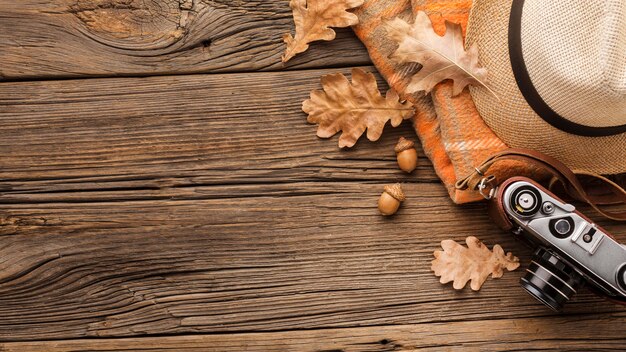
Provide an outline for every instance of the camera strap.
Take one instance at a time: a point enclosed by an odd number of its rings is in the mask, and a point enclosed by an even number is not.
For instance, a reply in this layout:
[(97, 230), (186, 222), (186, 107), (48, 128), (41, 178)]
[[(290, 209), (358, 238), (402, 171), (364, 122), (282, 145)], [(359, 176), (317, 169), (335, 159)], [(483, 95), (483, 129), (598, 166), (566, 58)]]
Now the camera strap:
[[(533, 150), (519, 149), (511, 149), (502, 151), (491, 156), (480, 165), (468, 176), (457, 182), (456, 188), (462, 190), (474, 190), (480, 192), (489, 202), (488, 212), (491, 218), (499, 227), (507, 231), (513, 230), (516, 226), (512, 223), (507, 214), (502, 203), (504, 188), (521, 177), (509, 177), (499, 180), (497, 175), (489, 172), (490, 167), (499, 161), (508, 160), (522, 161), (546, 172), (551, 178), (547, 187), (552, 190), (559, 187), (572, 198), (589, 204), (599, 213), (607, 218), (619, 221), (626, 221), (626, 211), (617, 212), (605, 210), (602, 205), (615, 204), (626, 204), (626, 192), (623, 187), (611, 180), (602, 176), (584, 172), (574, 172), (558, 160)], [(591, 285), (590, 289), (597, 294), (621, 305), (626, 305), (626, 300), (614, 297), (610, 297)], [(602, 229), (608, 236), (613, 237), (608, 231)], [(582, 183), (579, 177), (583, 177), (586, 181)]]
[[(495, 154), (488, 158), (470, 174), (456, 183), (456, 188), (460, 190), (468, 189), (478, 191), (487, 199), (498, 199), (494, 197), (497, 186), (506, 180), (499, 180), (497, 174), (488, 174), (491, 166), (502, 160), (512, 160), (524, 162), (548, 173), (551, 177), (548, 186), (550, 190), (560, 187), (572, 198), (586, 203), (593, 207), (597, 212), (607, 218), (619, 221), (626, 221), (626, 211), (607, 211), (604, 206), (610, 204), (626, 204), (626, 190), (615, 182), (603, 176), (585, 172), (574, 172), (558, 160), (533, 150), (514, 148), (510, 148)], [(581, 183), (580, 178), (585, 178), (585, 184)]]

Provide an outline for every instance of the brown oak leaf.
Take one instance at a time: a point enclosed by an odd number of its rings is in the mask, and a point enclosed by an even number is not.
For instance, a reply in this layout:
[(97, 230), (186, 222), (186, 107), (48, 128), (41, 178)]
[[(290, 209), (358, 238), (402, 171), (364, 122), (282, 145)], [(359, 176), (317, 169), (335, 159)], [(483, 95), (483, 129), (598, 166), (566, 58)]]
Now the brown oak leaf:
[(391, 55), (392, 59), (401, 63), (415, 62), (421, 64), (422, 68), (412, 77), (406, 89), (407, 94), (422, 91), (429, 93), (437, 83), (447, 79), (453, 80), (453, 96), (457, 95), (469, 84), (484, 86), (489, 89), (486, 84), (487, 70), (479, 66), (478, 59), (478, 50), (475, 44), (466, 52), (464, 48), (461, 25), (446, 21), (446, 31), (443, 37), (436, 34), (429, 18), (425, 12), (421, 11), (416, 14), (414, 22), (410, 24), (400, 18), (396, 18), (387, 22), (385, 27), (389, 35), (398, 45), (397, 50)]
[(477, 237), (471, 236), (466, 238), (467, 248), (452, 240), (445, 240), (440, 243), (444, 251), (434, 251), (435, 258), (432, 262), (431, 270), (434, 271), (435, 275), (440, 277), (440, 282), (443, 284), (453, 281), (453, 285), (454, 289), (460, 290), (471, 280), (470, 286), (472, 290), (477, 291), (491, 274), (492, 278), (500, 278), (503, 274), (505, 268), (509, 271), (516, 270), (519, 266), (519, 259), (510, 252), (505, 255), (504, 251), (501, 246), (496, 244), (491, 252)]
[(311, 91), (310, 98), (301, 103), (303, 111), (308, 114), (307, 122), (319, 124), (317, 136), (321, 138), (330, 138), (338, 132), (342, 131), (339, 141), (339, 147), (352, 147), (367, 128), (367, 137), (371, 142), (379, 139), (387, 121), (391, 119), (391, 125), (396, 127), (404, 120), (413, 116), (412, 103), (405, 101), (400, 101), (397, 93), (393, 90), (389, 90), (384, 98), (380, 93), (374, 75), (355, 67), (352, 71), (352, 83), (341, 73), (322, 75), (321, 82), (323, 89)]
[(293, 14), (296, 32), (295, 37), (290, 34), (284, 34), (283, 39), (287, 46), (286, 51), (282, 57), (282, 61), (286, 62), (297, 54), (307, 50), (311, 41), (324, 40), (329, 41), (334, 39), (336, 35), (335, 31), (329, 27), (346, 27), (354, 25), (358, 23), (358, 18), (355, 14), (345, 11), (359, 6), (363, 4), (365, 0), (291, 0), (290, 4)]

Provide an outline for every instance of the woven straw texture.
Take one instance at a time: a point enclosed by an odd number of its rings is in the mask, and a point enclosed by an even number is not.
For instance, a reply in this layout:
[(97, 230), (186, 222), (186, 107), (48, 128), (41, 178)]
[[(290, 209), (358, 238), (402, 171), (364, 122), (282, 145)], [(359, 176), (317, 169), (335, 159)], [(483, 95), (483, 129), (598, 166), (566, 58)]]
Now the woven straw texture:
[(622, 0), (585, 1), (577, 0), (569, 0), (567, 4), (568, 11), (563, 11), (562, 1), (545, 2), (525, 1), (521, 35), (526, 65), (534, 85), (546, 103), (559, 114), (576, 123), (589, 126), (612, 126), (626, 124), (626, 3)]
[[(522, 18), (522, 47), (529, 74), (537, 90), (554, 110), (573, 122), (598, 127), (626, 124), (626, 4), (622, 0), (577, 1), (526, 1)], [(587, 137), (570, 134), (557, 129), (535, 114), (520, 92), (513, 76), (508, 49), (508, 29), (511, 0), (475, 0), (469, 21), (466, 46), (477, 42), (481, 63), (489, 70), (489, 83), (499, 96), (500, 102), (483, 88), (471, 87), (474, 102), (483, 119), (508, 146), (534, 149), (559, 159), (572, 169), (603, 174), (617, 174), (626, 172), (626, 133), (604, 137)]]

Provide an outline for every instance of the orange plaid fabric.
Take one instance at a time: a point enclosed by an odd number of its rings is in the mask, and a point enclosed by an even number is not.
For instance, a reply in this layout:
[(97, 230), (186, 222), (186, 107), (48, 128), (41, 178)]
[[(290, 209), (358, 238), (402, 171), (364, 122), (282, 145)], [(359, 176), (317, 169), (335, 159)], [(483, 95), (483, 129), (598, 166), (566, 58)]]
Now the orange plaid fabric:
[[(467, 89), (455, 98), (451, 96), (453, 82), (443, 81), (427, 97), (422, 93), (402, 96), (416, 105), (416, 113), (412, 120), (416, 132), (426, 154), (432, 162), (437, 173), (455, 203), (465, 203), (484, 199), (476, 192), (467, 190), (463, 191), (456, 190), (454, 186), (457, 180), (467, 175), (479, 164), (490, 155), (507, 148), (484, 122), (478, 113)], [(383, 25), (385, 21), (397, 16), (410, 21), (418, 11), (425, 11), (430, 17), (436, 32), (442, 36), (445, 32), (445, 20), (461, 24), (464, 36), (472, 0), (367, 0), (356, 12), (361, 22), (353, 29), (367, 48), (371, 58), (378, 70), (392, 88), (399, 92), (403, 92), (411, 77), (421, 66), (417, 64), (397, 64), (388, 58), (397, 47), (388, 37)], [(503, 162), (495, 166), (494, 173), (501, 177), (524, 174), (535, 174), (523, 164), (515, 162)]]

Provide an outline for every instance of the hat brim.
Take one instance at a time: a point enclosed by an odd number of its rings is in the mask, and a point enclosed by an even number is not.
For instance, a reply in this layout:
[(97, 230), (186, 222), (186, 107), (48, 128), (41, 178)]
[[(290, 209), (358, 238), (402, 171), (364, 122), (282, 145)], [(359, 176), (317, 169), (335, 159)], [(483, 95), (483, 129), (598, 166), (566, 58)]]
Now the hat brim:
[(618, 174), (626, 172), (626, 133), (597, 137), (589, 137), (571, 134), (554, 127), (538, 116), (526, 101), (515, 80), (510, 59), (508, 42), (509, 20), (512, 4), (512, 0), (475, 0), (469, 17), (466, 40), (466, 46), (477, 45), (481, 65), (487, 68), (490, 88), (498, 94), (497, 98), (486, 89), (481, 87), (470, 87), (471, 94), (478, 111), (485, 122), (508, 146), (534, 149), (559, 159), (571, 169), (603, 174)]

